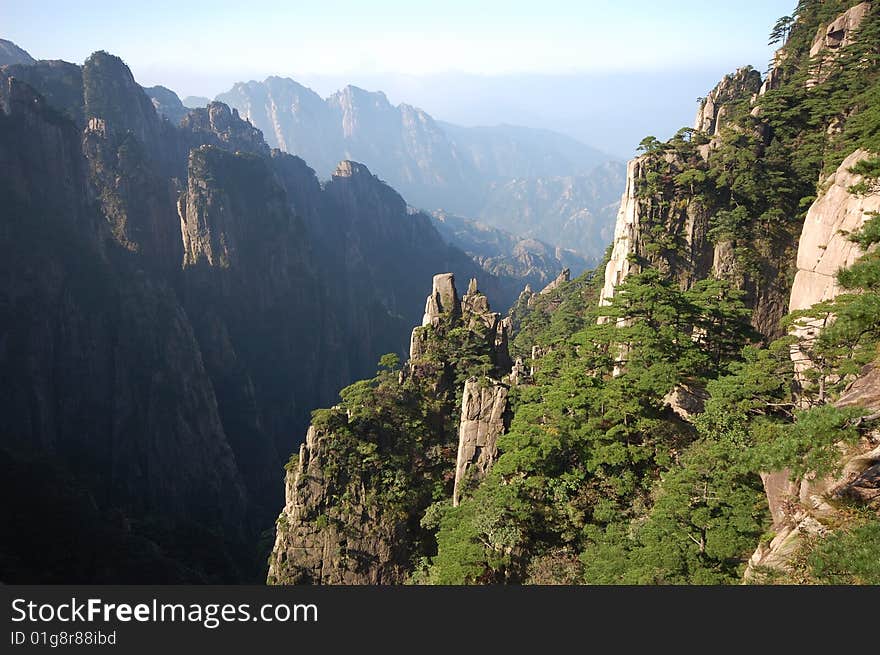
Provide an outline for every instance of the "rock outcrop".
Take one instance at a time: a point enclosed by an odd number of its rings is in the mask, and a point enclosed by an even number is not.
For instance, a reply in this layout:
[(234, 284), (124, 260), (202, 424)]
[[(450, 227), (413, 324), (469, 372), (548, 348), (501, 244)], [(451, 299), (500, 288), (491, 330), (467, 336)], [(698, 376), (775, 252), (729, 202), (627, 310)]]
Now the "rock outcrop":
[[(297, 456), (288, 465), (285, 480), (285, 506), (276, 523), (276, 538), (270, 558), (267, 580), (269, 584), (399, 584), (404, 583), (409, 572), (406, 517), (395, 517), (381, 505), (372, 501), (362, 481), (356, 474), (338, 479), (327, 471), (328, 448), (332, 448), (332, 432), (311, 426)], [(338, 506), (337, 499), (346, 496), (346, 506)]]
[(466, 381), (463, 394), (453, 497), (453, 506), (458, 506), (465, 485), (479, 481), (485, 476), (498, 456), (497, 438), (505, 432), (509, 424), (508, 386), (498, 381), (473, 377)]
[(680, 384), (670, 391), (663, 399), (664, 404), (669, 407), (680, 419), (691, 422), (694, 416), (703, 413), (705, 403), (709, 396), (705, 389), (682, 384)]
[(17, 64), (30, 65), (36, 62), (31, 55), (11, 41), (0, 39), (0, 66), (13, 65)]
[(571, 272), (567, 267), (552, 281), (545, 286), (539, 293), (541, 295), (546, 295), (551, 293), (563, 285), (569, 282), (571, 278)]
[(175, 92), (161, 85), (144, 88), (144, 91), (151, 100), (158, 114), (167, 119), (174, 125), (178, 125), (182, 119), (186, 116), (189, 110), (181, 101)]
[(734, 74), (726, 76), (701, 102), (694, 121), (694, 129), (705, 133), (711, 136), (717, 135), (729, 114), (731, 104), (747, 100), (759, 92), (762, 86), (761, 74), (756, 70), (750, 67), (739, 68)]
[(839, 54), (841, 50), (853, 42), (853, 36), (872, 9), (872, 2), (863, 2), (850, 8), (826, 26), (820, 27), (811, 45), (809, 54), (811, 58), (815, 58), (816, 64), (812, 71), (813, 75), (807, 82), (807, 86), (811, 87), (821, 83), (826, 79), (829, 66)]
[(455, 285), (455, 278), (453, 273), (445, 273), (434, 276), (431, 293), (428, 297), (422, 322), (422, 326), (429, 326), (438, 327), (441, 320), (445, 315), (450, 321), (460, 314), (461, 309)]
[[(827, 534), (845, 520), (846, 507), (841, 501), (857, 501), (861, 506), (880, 512), (880, 430), (868, 432), (856, 445), (848, 446), (841, 445), (840, 473), (822, 478), (807, 476), (799, 480), (793, 480), (787, 471), (762, 475), (772, 517), (774, 536), (769, 542), (760, 544), (750, 559), (745, 575), (745, 581), (761, 582), (766, 573), (790, 571), (793, 556), (806, 539)], [(861, 374), (844, 392), (835, 404), (839, 407), (861, 407), (876, 421), (880, 415), (880, 368), (876, 363), (865, 367)]]
[[(285, 506), (276, 524), (276, 540), (270, 559), (269, 584), (396, 584), (405, 582), (413, 571), (413, 556), (420, 547), (419, 523), (437, 488), (445, 488), (456, 506), (467, 490), (467, 482), (481, 480), (498, 456), (497, 439), (508, 427), (510, 417), (507, 400), (509, 385), (502, 378), (511, 372), (507, 345), (508, 323), (492, 310), (473, 278), (460, 301), (452, 273), (434, 275), (425, 324), (414, 328), (410, 356), (397, 380), (387, 379), (381, 394), (404, 394), (394, 412), (413, 412), (392, 422), (383, 417), (380, 400), (368, 398), (322, 411), (309, 429), (306, 442), (287, 467)], [(456, 398), (456, 380), (478, 369), (464, 379), (460, 407)], [(388, 497), (387, 481), (394, 480), (405, 488)], [(475, 356), (492, 363), (489, 370), (467, 358)], [(396, 496), (408, 493), (405, 506)], [(428, 423), (411, 428), (427, 415)]]
[[(858, 244), (850, 240), (850, 235), (857, 232), (870, 217), (870, 213), (880, 211), (880, 191), (872, 190), (865, 194), (853, 194), (848, 189), (864, 180), (849, 170), (872, 155), (866, 151), (858, 150), (847, 157), (834, 173), (821, 185), (824, 190), (808, 211), (800, 238), (797, 256), (797, 271), (790, 294), (789, 311), (805, 310), (816, 304), (833, 299), (842, 291), (837, 282), (837, 273), (853, 264), (862, 254)], [(800, 322), (793, 331), (800, 342), (792, 346), (792, 358), (799, 371), (810, 366), (807, 350), (824, 325), (818, 320)]]
[[(663, 198), (647, 194), (643, 190), (646, 179), (656, 166), (666, 166), (669, 170), (666, 177), (671, 178), (687, 166), (672, 152), (663, 156), (659, 163), (650, 156), (639, 157), (629, 162), (627, 169), (627, 183), (618, 214), (611, 256), (605, 268), (604, 283), (600, 298), (600, 305), (607, 305), (613, 297), (616, 287), (632, 273), (638, 273), (644, 264), (655, 266), (679, 283), (684, 290), (711, 274), (714, 257), (714, 245), (708, 240), (709, 210), (700, 199), (669, 189), (663, 189)], [(653, 242), (652, 228), (661, 227), (667, 235), (669, 247), (658, 247)]]

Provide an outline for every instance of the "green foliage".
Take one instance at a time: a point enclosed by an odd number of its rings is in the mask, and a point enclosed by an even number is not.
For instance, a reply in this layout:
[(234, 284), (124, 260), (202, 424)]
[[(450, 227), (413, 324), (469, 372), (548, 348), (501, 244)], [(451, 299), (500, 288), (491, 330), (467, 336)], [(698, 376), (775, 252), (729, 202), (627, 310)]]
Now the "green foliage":
[(880, 584), (880, 522), (874, 518), (866, 521), (859, 522), (854, 526), (834, 533), (821, 541), (808, 556), (808, 563), (813, 579), (820, 584), (853, 584), (876, 585)]
[[(515, 387), (510, 394), (515, 410), (510, 431), (498, 439), (501, 453), (488, 478), (458, 507), (445, 511), (437, 534), (438, 552), (430, 567), (432, 580), (455, 583), (497, 580), (520, 581), (534, 558), (584, 550), (596, 535), (616, 534), (624, 523), (641, 515), (649, 505), (659, 472), (675, 465), (676, 455), (696, 438), (692, 427), (670, 419), (663, 397), (679, 382), (700, 385), (727, 369), (751, 333), (740, 293), (722, 281), (707, 281), (684, 293), (651, 268), (621, 283), (610, 305), (601, 309), (573, 294), (559, 304), (556, 313), (568, 304), (567, 314), (551, 313), (536, 336), (545, 353), (536, 363), (535, 385)], [(570, 334), (565, 340), (555, 326), (564, 319)], [(613, 375), (614, 367), (623, 367), (623, 374)], [(610, 320), (598, 325), (599, 315)], [(571, 324), (580, 327), (572, 335)]]
[(789, 469), (795, 478), (811, 473), (821, 476), (837, 472), (840, 459), (840, 452), (836, 444), (840, 442), (855, 442), (860, 435), (854, 420), (865, 413), (863, 408), (838, 409), (832, 405), (823, 405), (795, 413), (795, 423), (765, 422), (753, 424), (752, 429), (757, 439), (751, 453), (756, 470), (775, 471)]
[(764, 494), (759, 477), (747, 469), (742, 460), (743, 442), (729, 437), (717, 440), (703, 439), (690, 447), (679, 464), (663, 475), (662, 483), (658, 485), (652, 509), (646, 521), (634, 525), (629, 539), (618, 538), (614, 547), (625, 555), (617, 554), (617, 566), (610, 567), (597, 556), (613, 542), (604, 534), (599, 546), (589, 545), (583, 555), (587, 582), (599, 583), (664, 584), (718, 584), (739, 582), (747, 554), (753, 548), (765, 524)]
[(382, 356), (379, 361), (380, 375), (382, 371), (394, 372), (400, 369), (400, 357), (395, 353), (389, 353)]
[(769, 38), (768, 45), (775, 45), (781, 42), (784, 43), (788, 37), (788, 36), (796, 19), (792, 16), (784, 16), (778, 19), (771, 32)]
[(638, 145), (637, 151), (646, 153), (647, 154), (653, 154), (664, 151), (668, 148), (666, 145), (654, 136), (647, 136)]

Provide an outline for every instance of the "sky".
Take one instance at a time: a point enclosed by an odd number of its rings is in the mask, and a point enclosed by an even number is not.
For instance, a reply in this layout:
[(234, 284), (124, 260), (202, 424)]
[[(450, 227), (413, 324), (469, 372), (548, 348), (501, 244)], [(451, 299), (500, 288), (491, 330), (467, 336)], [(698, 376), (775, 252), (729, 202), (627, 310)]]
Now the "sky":
[[(255, 0), (167, 1), (0, 0), (0, 37), (12, 40), (35, 57), (81, 62), (98, 48), (122, 56), (142, 85), (163, 84), (180, 94), (212, 97), (240, 81), (276, 75), (294, 77), (326, 95), (347, 83), (386, 91), (391, 101), (415, 104), (441, 119), (467, 124), (515, 123), (560, 130), (617, 154), (629, 152), (630, 129), (613, 129), (615, 114), (624, 121), (628, 113), (657, 117), (657, 133), (692, 121), (694, 98), (705, 94), (723, 74), (748, 63), (763, 71), (772, 55), (766, 36), (777, 17), (791, 12), (796, 0), (740, 0), (731, 3), (700, 0), (528, 0), (363, 1), (321, 0), (274, 2)], [(584, 102), (592, 105), (581, 112), (576, 107)], [(632, 135), (643, 126), (632, 124)]]

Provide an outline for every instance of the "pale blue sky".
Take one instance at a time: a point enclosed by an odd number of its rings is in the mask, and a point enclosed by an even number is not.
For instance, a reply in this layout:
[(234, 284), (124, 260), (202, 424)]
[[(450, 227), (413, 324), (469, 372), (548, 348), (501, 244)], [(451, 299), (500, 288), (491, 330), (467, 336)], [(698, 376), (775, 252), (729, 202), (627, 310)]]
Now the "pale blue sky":
[[(776, 18), (793, 10), (796, 0), (664, 0), (451, 0), (426, 2), (414, 0), (267, 2), (263, 0), (152, 1), (0, 0), (0, 37), (14, 41), (37, 58), (58, 58), (80, 63), (94, 50), (103, 49), (123, 57), (142, 85), (164, 84), (182, 95), (214, 96), (238, 81), (282, 74), (310, 83), (325, 95), (348, 81), (372, 89), (383, 86), (392, 100), (420, 104), (440, 117), (467, 122), (469, 100), (437, 85), (461, 78), (478, 81), (467, 85), (470, 94), (484, 76), (490, 88), (500, 80), (545, 79), (569, 85), (580, 79), (616, 80), (625, 92), (628, 78), (643, 80), (646, 73), (668, 85), (670, 94), (703, 95), (709, 88), (701, 88), (739, 66), (749, 64), (763, 70), (772, 55), (766, 37)], [(526, 117), (531, 125), (554, 127), (533, 108)], [(501, 109), (498, 121), (517, 121), (518, 113)], [(549, 107), (557, 103), (551, 85), (543, 90)], [(441, 111), (429, 104), (435, 96), (450, 107)], [(617, 93), (606, 84), (594, 93)], [(485, 110), (470, 121), (485, 122)], [(687, 112), (691, 112), (693, 98), (686, 97)], [(416, 89), (415, 97), (404, 97), (408, 89)], [(484, 97), (481, 104), (491, 106), (492, 98)]]
[[(195, 73), (274, 74), (355, 74), (359, 72), (434, 73), (454, 71), (473, 73), (571, 73), (589, 71), (644, 71), (752, 63), (762, 67), (767, 58), (766, 35), (775, 18), (791, 10), (796, 0), (743, 0), (735, 2), (695, 0), (531, 0), (525, 3), (508, 0), (452, 0), (425, 2), (407, 0), (272, 2), (257, 0), (190, 2), (159, 0), (144, 2), (0, 0), (0, 35), (13, 40), (39, 58), (63, 58), (79, 63), (95, 49), (106, 49), (122, 56), (146, 83)], [(220, 91), (208, 88), (191, 90), (206, 93)]]

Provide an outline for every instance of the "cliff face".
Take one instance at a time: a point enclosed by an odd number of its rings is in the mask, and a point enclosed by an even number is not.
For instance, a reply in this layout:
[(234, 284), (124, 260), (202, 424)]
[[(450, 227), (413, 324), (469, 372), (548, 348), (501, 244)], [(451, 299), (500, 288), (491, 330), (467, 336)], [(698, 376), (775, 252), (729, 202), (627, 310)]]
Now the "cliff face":
[[(754, 327), (769, 340), (782, 335), (780, 320), (786, 312), (790, 285), (790, 258), (793, 254), (797, 230), (795, 225), (781, 226), (771, 240), (748, 235), (742, 229), (725, 232), (720, 230), (718, 216), (736, 214), (741, 209), (730, 209), (743, 201), (729, 170), (735, 166), (730, 159), (730, 147), (742, 148), (744, 143), (749, 143), (749, 157), (760, 163), (770, 134), (768, 126), (762, 123), (759, 110), (752, 108), (763, 91), (760, 73), (748, 67), (725, 77), (702, 101), (698, 109), (693, 133), (679, 136), (628, 163), (626, 187), (617, 216), (611, 256), (606, 268), (600, 305), (613, 297), (615, 288), (631, 273), (637, 273), (647, 266), (657, 268), (666, 277), (675, 279), (683, 290), (711, 276), (725, 279), (746, 292)], [(749, 124), (745, 129), (739, 122), (750, 110)]]
[[(459, 300), (453, 274), (435, 275), (421, 326), (414, 329), (410, 359), (399, 373), (389, 372), (341, 391), (342, 404), (316, 413), (305, 442), (287, 466), (285, 506), (276, 523), (276, 538), (270, 561), (268, 580), (270, 584), (398, 584), (406, 582), (414, 572), (419, 558), (430, 553), (433, 539), (421, 523), (431, 502), (450, 497), (457, 503), (467, 483), (477, 482), (495, 460), (497, 437), (507, 428), (507, 384), (485, 376), (506, 374), (509, 370), (505, 321), (493, 312), (473, 279), (467, 293)], [(468, 376), (479, 369), (483, 375)]]
[(872, 9), (872, 2), (863, 2), (850, 8), (835, 19), (826, 26), (820, 27), (812, 42), (809, 53), (811, 57), (819, 58), (818, 63), (814, 68), (813, 75), (807, 82), (808, 88), (825, 81), (835, 58), (839, 55), (842, 49), (852, 44), (854, 35)]
[[(823, 193), (811, 206), (806, 217), (797, 252), (797, 270), (790, 296), (789, 311), (805, 310), (816, 304), (833, 299), (841, 292), (837, 279), (837, 271), (850, 267), (862, 253), (858, 245), (847, 238), (861, 228), (872, 212), (880, 211), (880, 196), (877, 192), (858, 195), (852, 194), (849, 189), (865, 180), (850, 170), (860, 162), (870, 158), (870, 153), (860, 149), (847, 157), (837, 170), (823, 184)], [(809, 356), (806, 352), (824, 325), (817, 320), (807, 323), (799, 322), (791, 332), (799, 341), (792, 346), (792, 357), (799, 372), (810, 366)]]
[(499, 382), (490, 380), (482, 381), (474, 377), (467, 380), (463, 392), (460, 427), (453, 496), (453, 505), (457, 507), (466, 484), (478, 483), (487, 473), (498, 456), (497, 439), (506, 431), (509, 422), (508, 409), (508, 386)]
[(728, 114), (730, 104), (735, 103), (758, 93), (762, 86), (761, 73), (749, 67), (737, 70), (734, 74), (726, 76), (700, 103), (694, 122), (694, 129), (712, 136), (719, 134), (721, 128), (725, 123), (725, 118)]
[(809, 308), (813, 305), (836, 297), (840, 291), (836, 276), (840, 269), (849, 268), (862, 253), (857, 243), (851, 241), (848, 237), (859, 230), (870, 217), (870, 213), (880, 210), (880, 194), (873, 192), (854, 194), (848, 189), (864, 181), (863, 177), (850, 171), (860, 162), (870, 158), (870, 152), (858, 150), (847, 157), (834, 173), (824, 181), (822, 195), (811, 205), (806, 217), (797, 252), (797, 271), (792, 288), (789, 307), (791, 311)]
[[(633, 159), (627, 166), (627, 186), (621, 201), (615, 231), (611, 256), (605, 270), (605, 278), (601, 299), (602, 304), (613, 297), (615, 288), (630, 274), (638, 272), (645, 265), (658, 268), (666, 275), (677, 280), (682, 289), (687, 289), (711, 272), (715, 258), (715, 248), (708, 238), (710, 212), (704, 201), (670, 185), (656, 193), (645, 192), (646, 181), (649, 175), (656, 175), (656, 169), (662, 167), (668, 179), (687, 169), (689, 164), (674, 154), (666, 154), (660, 163), (648, 156)], [(658, 230), (665, 243), (658, 243)]]
[[(0, 94), (0, 149), (3, 153), (2, 195), (8, 211), (0, 235), (3, 262), (0, 285), (3, 416), (0, 437), (7, 473), (19, 475), (31, 459), (49, 457), (41, 473), (51, 480), (53, 467), (61, 464), (76, 481), (68, 498), (19, 493), (20, 509), (35, 504), (42, 512), (30, 518), (22, 511), (21, 528), (41, 535), (43, 529), (27, 524), (55, 511), (54, 505), (84, 493), (89, 500), (70, 509), (71, 537), (78, 545), (57, 561), (66, 563), (61, 570), (46, 556), (54, 539), (13, 550), (22, 541), (6, 540), (4, 580), (147, 580), (199, 579), (199, 575), (237, 576), (235, 568), (223, 563), (213, 570), (191, 560), (189, 573), (149, 553), (150, 537), (140, 525), (116, 529), (113, 521), (98, 530), (93, 526), (96, 505), (105, 520), (116, 512), (122, 517), (161, 516), (167, 530), (182, 523), (227, 531), (227, 545), (216, 544), (220, 562), (228, 543), (245, 537), (240, 529), (245, 507), (245, 493), (192, 328), (168, 284), (141, 273), (114, 244), (112, 230), (95, 202), (88, 161), (83, 158), (80, 132), (26, 85), (6, 76)], [(91, 560), (107, 543), (117, 542), (117, 555)]]
[[(841, 443), (840, 473), (816, 479), (813, 475), (794, 481), (789, 470), (761, 474), (773, 520), (774, 539), (758, 548), (750, 560), (747, 579), (758, 579), (769, 570), (788, 571), (792, 559), (804, 540), (829, 533), (835, 526), (847, 522), (839, 501), (854, 501), (870, 509), (877, 509), (880, 498), (880, 449), (876, 445), (878, 435), (875, 430), (853, 446)], [(836, 273), (851, 266), (865, 253), (849, 237), (860, 229), (873, 213), (880, 211), (880, 192), (868, 184), (866, 193), (853, 193), (850, 189), (866, 180), (850, 169), (872, 157), (869, 152), (857, 150), (847, 157), (834, 174), (824, 181), (821, 194), (808, 211), (801, 236), (797, 256), (797, 273), (791, 290), (790, 311), (803, 310), (837, 297), (841, 292)], [(822, 329), (834, 322), (834, 316), (824, 320), (797, 321), (789, 333), (797, 340), (789, 347), (799, 385), (811, 385), (807, 373), (817, 365), (810, 359), (810, 351)], [(880, 411), (880, 378), (877, 366), (873, 364), (865, 367), (834, 403), (839, 408), (859, 407), (870, 413)]]

